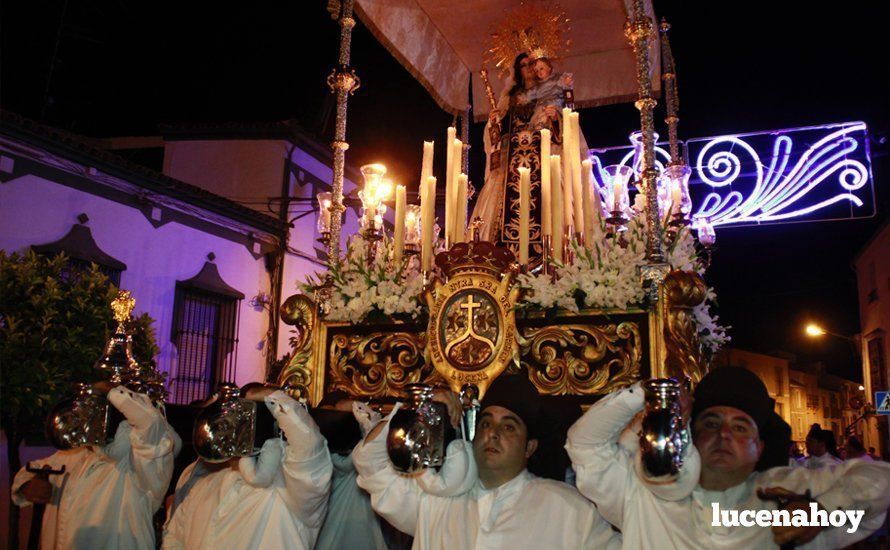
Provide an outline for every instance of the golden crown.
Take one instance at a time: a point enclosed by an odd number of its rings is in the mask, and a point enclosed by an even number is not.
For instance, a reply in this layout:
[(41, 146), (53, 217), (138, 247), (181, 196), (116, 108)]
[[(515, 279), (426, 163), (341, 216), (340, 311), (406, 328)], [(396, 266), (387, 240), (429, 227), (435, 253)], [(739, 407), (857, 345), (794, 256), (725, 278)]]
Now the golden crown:
[(450, 250), (438, 253), (435, 260), (437, 265), (448, 278), (458, 274), (470, 272), (477, 273), (486, 273), (500, 279), (502, 275), (509, 271), (515, 263), (515, 255), (508, 248), (502, 247), (486, 241), (473, 241), (469, 242), (459, 242), (452, 246)]
[(498, 24), (492, 32), (490, 40), (491, 46), (486, 55), (486, 62), (495, 64), (504, 73), (509, 73), (516, 56), (523, 52), (528, 53), (532, 59), (545, 58), (554, 59), (566, 54), (572, 42), (565, 38), (570, 29), (569, 20), (557, 4), (549, 2), (538, 2), (530, 3), (522, 2), (517, 6), (508, 12), (502, 22)]

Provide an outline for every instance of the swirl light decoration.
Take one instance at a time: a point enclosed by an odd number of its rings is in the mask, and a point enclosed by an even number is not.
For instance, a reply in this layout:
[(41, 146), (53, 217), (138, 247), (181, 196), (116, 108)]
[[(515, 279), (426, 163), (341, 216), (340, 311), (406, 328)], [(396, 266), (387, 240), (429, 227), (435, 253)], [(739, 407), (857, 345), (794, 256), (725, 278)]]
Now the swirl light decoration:
[[(708, 140), (696, 155), (695, 170), (699, 180), (714, 189), (707, 194), (693, 215), (693, 219), (710, 218), (713, 226), (733, 224), (772, 222), (793, 219), (844, 201), (861, 208), (865, 203), (856, 192), (862, 190), (870, 180), (866, 152), (856, 153), (865, 146), (852, 135), (858, 133), (864, 135), (865, 124), (860, 122), (825, 129), (830, 131), (816, 142), (809, 145), (798, 155), (793, 154), (793, 132), (783, 132), (775, 137), (769, 162), (764, 164), (756, 150), (742, 137), (728, 136)], [(754, 167), (753, 189), (745, 196), (736, 189), (722, 195), (715, 189), (730, 186), (740, 178), (742, 161), (739, 155), (746, 155)], [(838, 186), (827, 194), (823, 190), (832, 183)], [(687, 144), (691, 149), (695, 142), (691, 141)], [(865, 162), (859, 158), (865, 153)]]
[[(709, 220), (712, 227), (863, 217), (874, 215), (874, 198), (867, 142), (868, 136), (865, 122), (847, 123), (687, 140), (683, 145), (694, 171), (689, 184), (694, 203), (692, 219), (695, 226), (697, 221)], [(604, 166), (616, 163), (633, 165), (634, 147), (591, 150), (594, 176), (600, 182), (607, 181)], [(657, 146), (656, 155), (659, 161), (669, 158), (667, 151)]]

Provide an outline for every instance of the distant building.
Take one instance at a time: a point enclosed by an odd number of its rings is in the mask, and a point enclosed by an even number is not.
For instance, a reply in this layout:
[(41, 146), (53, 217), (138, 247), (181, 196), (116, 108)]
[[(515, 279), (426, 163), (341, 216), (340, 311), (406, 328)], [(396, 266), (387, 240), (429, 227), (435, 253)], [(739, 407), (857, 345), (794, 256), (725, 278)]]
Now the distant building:
[[(890, 219), (872, 236), (853, 261), (853, 266), (856, 272), (859, 302), (863, 372), (864, 383), (869, 401), (874, 405), (874, 392), (890, 390), (890, 364), (887, 354), (890, 349)], [(866, 447), (876, 447), (882, 456), (890, 455), (890, 433), (887, 416), (869, 418), (864, 443)]]
[[(148, 312), (156, 321), (160, 369), (169, 375), (172, 402), (184, 403), (205, 397), (217, 382), (228, 379), (240, 384), (265, 378), (268, 364), (288, 351), (288, 328), (278, 323), (278, 306), (308, 274), (323, 269), (324, 247), (317, 242), (315, 193), (331, 189), (330, 150), (288, 122), (263, 125), (165, 128), (163, 137), (98, 140), (72, 135), (5, 112), (0, 120), (0, 249), (13, 252), (31, 248), (42, 254), (68, 253), (74, 268), (96, 262), (117, 285), (134, 292), (137, 313)], [(163, 159), (163, 174), (123, 159), (138, 156), (147, 150)], [(355, 232), (357, 211), (348, 208), (343, 235)], [(344, 191), (351, 192), (355, 186), (347, 179)]]

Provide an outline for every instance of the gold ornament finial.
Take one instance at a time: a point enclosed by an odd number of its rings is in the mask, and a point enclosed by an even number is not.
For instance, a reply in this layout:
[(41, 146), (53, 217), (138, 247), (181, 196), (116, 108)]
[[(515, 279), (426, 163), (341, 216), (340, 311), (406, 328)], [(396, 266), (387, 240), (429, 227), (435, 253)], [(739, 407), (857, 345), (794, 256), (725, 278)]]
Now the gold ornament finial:
[(119, 323), (124, 323), (129, 319), (135, 306), (135, 299), (131, 297), (130, 291), (120, 290), (117, 297), (111, 302), (111, 307), (114, 313), (115, 320)]

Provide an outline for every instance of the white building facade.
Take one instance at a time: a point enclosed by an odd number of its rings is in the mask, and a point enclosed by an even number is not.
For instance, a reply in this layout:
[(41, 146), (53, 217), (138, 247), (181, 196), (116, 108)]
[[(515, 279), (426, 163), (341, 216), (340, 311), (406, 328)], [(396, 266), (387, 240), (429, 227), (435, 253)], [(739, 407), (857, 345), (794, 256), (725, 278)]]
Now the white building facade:
[[(195, 135), (194, 130), (176, 130), (163, 140), (164, 174), (150, 170), (96, 147), (93, 143), (4, 112), (0, 129), (0, 248), (9, 253), (33, 248), (42, 253), (65, 252), (76, 261), (98, 263), (120, 287), (131, 291), (136, 299), (136, 314), (145, 312), (153, 317), (160, 351), (157, 361), (160, 370), (167, 373), (172, 400), (178, 404), (204, 398), (220, 380), (242, 384), (266, 379), (268, 364), (288, 351), (288, 328), (278, 323), (278, 304), (297, 290), (296, 284), (323, 267), (323, 246), (317, 241), (315, 193), (330, 189), (331, 172), (322, 146), (304, 134), (291, 131), (274, 135), (283, 125), (252, 128), (246, 138)], [(356, 211), (348, 210), (344, 235), (356, 224)], [(346, 181), (347, 193), (355, 186)]]

